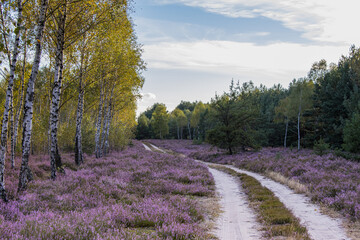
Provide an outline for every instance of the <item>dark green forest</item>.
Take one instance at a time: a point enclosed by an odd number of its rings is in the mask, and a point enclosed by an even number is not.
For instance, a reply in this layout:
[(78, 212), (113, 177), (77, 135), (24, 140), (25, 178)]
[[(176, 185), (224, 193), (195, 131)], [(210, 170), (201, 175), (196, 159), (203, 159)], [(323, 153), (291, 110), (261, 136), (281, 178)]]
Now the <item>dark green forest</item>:
[(352, 45), (348, 56), (342, 56), (337, 64), (329, 64), (324, 60), (313, 63), (306, 77), (293, 79), (287, 89), (278, 84), (268, 88), (263, 85), (255, 86), (251, 81), (242, 83), (232, 81), (228, 91), (213, 97), (209, 103), (182, 101), (170, 114), (164, 104), (157, 103), (139, 115), (136, 135), (138, 139), (162, 138), (175, 139), (192, 139), (196, 143), (207, 142), (228, 150), (231, 155), (234, 151), (282, 146), (296, 149), (305, 148), (323, 148), (356, 153), (360, 152), (360, 95), (359, 91), (360, 83), (360, 49)]

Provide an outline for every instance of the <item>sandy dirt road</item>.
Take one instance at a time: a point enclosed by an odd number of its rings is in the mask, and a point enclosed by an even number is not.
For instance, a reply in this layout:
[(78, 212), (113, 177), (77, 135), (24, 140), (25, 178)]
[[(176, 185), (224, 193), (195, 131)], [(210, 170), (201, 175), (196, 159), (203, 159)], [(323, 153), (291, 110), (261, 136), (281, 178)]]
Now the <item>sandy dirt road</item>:
[(214, 233), (220, 240), (257, 240), (261, 239), (261, 232), (259, 232), (260, 227), (252, 210), (249, 206), (246, 197), (239, 184), (235, 178), (227, 174), (209, 167), (209, 170), (212, 174), (215, 180), (216, 187), (221, 199), (220, 202), (222, 212), (216, 223), (216, 227)]
[(259, 174), (239, 169), (233, 166), (226, 166), (238, 172), (246, 174), (253, 177), (258, 180), (261, 184), (273, 192), (288, 209), (292, 211), (295, 216), (299, 218), (302, 225), (306, 227), (311, 238), (315, 240), (346, 240), (350, 238), (347, 238), (344, 230), (341, 226), (342, 224), (341, 220), (331, 218), (328, 216), (320, 213), (320, 207), (316, 205), (311, 203), (309, 198), (304, 195), (295, 193), (288, 187), (267, 178)]

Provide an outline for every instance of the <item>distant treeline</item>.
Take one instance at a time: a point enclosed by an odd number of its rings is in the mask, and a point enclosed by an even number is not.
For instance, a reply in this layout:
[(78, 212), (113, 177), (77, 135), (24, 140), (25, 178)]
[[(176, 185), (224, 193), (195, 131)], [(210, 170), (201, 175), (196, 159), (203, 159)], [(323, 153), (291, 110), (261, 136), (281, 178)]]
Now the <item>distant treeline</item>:
[(136, 135), (138, 139), (154, 138), (191, 139), (198, 142), (205, 141), (226, 149), (231, 153), (238, 150), (253, 149), (268, 146), (274, 147), (279, 146), (291, 147), (300, 149), (301, 147), (310, 148), (317, 146), (353, 152), (360, 152), (360, 49), (352, 45), (349, 56), (342, 56), (337, 64), (328, 64), (324, 59), (314, 63), (306, 77), (293, 80), (287, 89), (278, 84), (268, 88), (262, 85), (257, 87), (250, 81), (242, 84), (232, 82), (229, 91), (214, 97), (210, 103), (194, 102), (182, 102), (169, 114), (164, 104), (155, 104), (139, 116)]

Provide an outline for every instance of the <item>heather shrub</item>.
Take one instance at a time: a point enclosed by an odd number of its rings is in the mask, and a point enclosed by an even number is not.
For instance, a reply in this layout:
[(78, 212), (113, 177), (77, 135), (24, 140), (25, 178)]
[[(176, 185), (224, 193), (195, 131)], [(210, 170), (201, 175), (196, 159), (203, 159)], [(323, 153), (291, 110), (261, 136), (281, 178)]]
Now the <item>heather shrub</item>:
[(199, 210), (198, 196), (212, 196), (214, 192), (214, 181), (207, 168), (191, 159), (146, 151), (139, 142), (133, 142), (133, 146), (128, 148), (121, 152), (115, 152), (104, 158), (96, 159), (92, 156), (86, 156), (85, 164), (79, 167), (73, 164), (73, 158), (69, 155), (63, 155), (66, 174), (59, 174), (56, 181), (49, 180), (48, 163), (47, 156), (33, 156), (29, 163), (34, 172), (35, 180), (30, 183), (27, 191), (19, 195), (16, 194), (18, 166), (13, 170), (7, 171), (6, 179), (15, 184), (7, 184), (9, 192), (14, 192), (12, 200), (6, 204), (0, 201), (0, 239), (164, 239), (164, 235), (170, 239), (202, 239), (206, 231), (200, 224), (205, 218)]
[[(151, 140), (154, 144), (195, 158), (200, 160), (224, 164), (233, 164), (240, 168), (243, 168), (254, 172), (263, 173), (269, 171), (278, 173), (292, 180), (299, 182), (307, 187), (310, 192), (311, 200), (322, 203), (340, 212), (345, 216), (353, 220), (360, 220), (360, 162), (350, 161), (342, 157), (329, 152), (325, 153), (326, 146), (320, 142), (322, 155), (317, 155), (313, 151), (306, 149), (298, 151), (291, 151), (290, 149), (278, 148), (265, 148), (258, 152), (242, 152), (231, 156), (227, 155), (223, 152), (213, 148), (209, 144), (193, 145), (188, 141), (169, 141)], [(259, 198), (263, 198), (260, 194)]]

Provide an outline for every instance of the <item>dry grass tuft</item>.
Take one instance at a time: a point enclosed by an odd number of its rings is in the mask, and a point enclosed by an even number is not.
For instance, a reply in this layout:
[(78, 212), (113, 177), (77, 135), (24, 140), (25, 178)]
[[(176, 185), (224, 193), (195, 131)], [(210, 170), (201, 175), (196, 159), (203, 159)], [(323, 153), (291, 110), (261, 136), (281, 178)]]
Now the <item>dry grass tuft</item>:
[(288, 178), (279, 173), (271, 171), (268, 171), (264, 174), (268, 177), (275, 181), (285, 185), (292, 189), (293, 190), (297, 193), (309, 194), (309, 191), (307, 187), (298, 181), (291, 179)]

